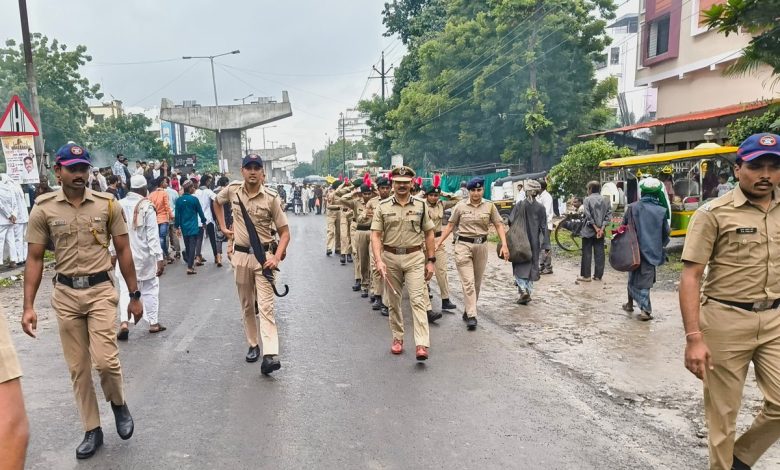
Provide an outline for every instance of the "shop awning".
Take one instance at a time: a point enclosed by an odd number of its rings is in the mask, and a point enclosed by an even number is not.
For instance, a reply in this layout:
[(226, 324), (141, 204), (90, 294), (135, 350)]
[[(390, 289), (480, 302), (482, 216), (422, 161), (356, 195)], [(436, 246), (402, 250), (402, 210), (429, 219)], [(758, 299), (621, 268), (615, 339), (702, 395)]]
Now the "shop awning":
[(663, 126), (685, 122), (706, 120), (761, 109), (779, 100), (767, 100), (748, 103), (742, 103), (735, 105), (676, 116), (668, 117), (641, 123), (579, 136), (581, 138), (593, 137), (608, 134), (627, 132), (639, 129)]

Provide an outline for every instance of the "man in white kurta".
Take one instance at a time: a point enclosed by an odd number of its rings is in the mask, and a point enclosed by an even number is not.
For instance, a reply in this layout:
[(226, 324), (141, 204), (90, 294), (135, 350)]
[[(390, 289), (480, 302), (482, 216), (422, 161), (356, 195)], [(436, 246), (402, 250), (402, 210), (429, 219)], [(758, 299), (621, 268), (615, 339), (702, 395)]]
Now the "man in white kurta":
[(19, 211), (13, 182), (7, 174), (4, 173), (0, 175), (0, 265), (4, 260), (6, 251), (9, 253), (10, 267), (15, 267), (17, 258), (16, 251), (17, 251), (14, 226), (16, 222)]
[(13, 182), (13, 187), (17, 206), (16, 221), (13, 226), (15, 242), (15, 259), (12, 255), (12, 260), (18, 264), (26, 262), (27, 252), (27, 243), (25, 243), (26, 232), (29, 219), (28, 204), (28, 198), (20, 185)]

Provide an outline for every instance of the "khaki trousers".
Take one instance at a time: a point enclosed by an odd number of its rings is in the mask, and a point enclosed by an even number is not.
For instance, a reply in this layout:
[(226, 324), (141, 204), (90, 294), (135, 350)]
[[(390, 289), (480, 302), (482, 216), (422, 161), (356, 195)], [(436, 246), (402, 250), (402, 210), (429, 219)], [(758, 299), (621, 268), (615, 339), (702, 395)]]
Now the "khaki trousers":
[(413, 318), (415, 345), (430, 347), (429, 334), (429, 327), (427, 317), (427, 290), (425, 280), (425, 257), (422, 251), (409, 254), (397, 255), (385, 251), (382, 256), (387, 268), (387, 276), (391, 286), (396, 290), (398, 296), (390, 289), (386, 289), (382, 300), (389, 308), (389, 321), (393, 338), (403, 341), (404, 337), (404, 327), (403, 314), (401, 308), (401, 296), (404, 284), (409, 294)]
[[(731, 468), (733, 454), (749, 466), (753, 466), (764, 452), (780, 438), (780, 309), (752, 312), (725, 305), (707, 298), (701, 306), (700, 325), (704, 340), (711, 352), (714, 370), (707, 371), (704, 382), (704, 396), (705, 412), (709, 433), (710, 469), (727, 470)], [(735, 441), (737, 415), (741, 405), (743, 389), (749, 365), (753, 361), (758, 386), (764, 396), (764, 405), (747, 431)]]
[(487, 263), (488, 255), (488, 248), (487, 243), (478, 244), (474, 244), (462, 241), (457, 241), (454, 248), (456, 266), (460, 277), (463, 290), (464, 300), (465, 305), (464, 310), (469, 318), (477, 316), (477, 301), (479, 297), (480, 288), (483, 275)]
[(369, 289), (371, 282), (371, 271), (372, 261), (369, 255), (370, 249), (370, 230), (356, 230), (355, 234), (354, 253), (353, 258), (356, 270), (356, 279), (361, 279), (361, 284), (363, 289)]
[(327, 234), (326, 245), (326, 250), (335, 251), (339, 240), (339, 221), (340, 209), (332, 209), (328, 208), (326, 211)]
[(100, 427), (100, 414), (91, 371), (93, 362), (101, 379), (101, 386), (106, 400), (116, 405), (121, 405), (125, 403), (121, 365), (119, 359), (115, 328), (118, 294), (112, 282), (106, 282), (84, 289), (74, 289), (61, 284), (55, 284), (50, 304), (56, 311), (63, 353), (70, 372), (74, 393), (84, 430), (88, 431)]
[(369, 246), (370, 267), (371, 271), (371, 293), (376, 296), (382, 297), (385, 288), (384, 281), (381, 277), (378, 270), (376, 268), (375, 257), (374, 259), (373, 249)]
[(360, 266), (358, 250), (356, 239), (356, 223), (351, 223), (350, 228), (350, 236), (353, 259), (353, 263), (354, 279), (361, 279)]
[[(263, 276), (261, 265), (253, 255), (237, 251), (233, 254), (232, 263), (234, 267), (236, 284), (243, 315), (243, 322), (247, 341), (250, 347), (258, 346), (258, 322), (260, 336), (262, 340), (262, 355), (275, 355), (279, 353), (278, 335), (274, 312), (274, 294), (270, 282)], [(255, 315), (255, 300), (257, 300), (259, 314)]]
[[(435, 276), (437, 284), (439, 288), (441, 299), (449, 299), (450, 297), (447, 269), (447, 252), (444, 246), (441, 246), (435, 253), (436, 260), (435, 267)], [(438, 243), (438, 238), (435, 242)]]
[(172, 251), (177, 252), (175, 253), (181, 252), (180, 240), (178, 236), (173, 229), (171, 224), (169, 228), (168, 234)]
[(352, 221), (351, 213), (346, 211), (342, 210), (340, 218), (340, 251), (341, 255), (352, 254), (352, 246), (351, 241), (350, 232)]

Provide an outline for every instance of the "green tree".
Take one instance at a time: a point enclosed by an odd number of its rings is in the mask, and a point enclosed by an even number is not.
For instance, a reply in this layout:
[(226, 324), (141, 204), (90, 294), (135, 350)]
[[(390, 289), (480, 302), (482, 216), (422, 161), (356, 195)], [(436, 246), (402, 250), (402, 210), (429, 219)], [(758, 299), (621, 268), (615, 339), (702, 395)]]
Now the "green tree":
[(762, 65), (767, 65), (771, 67), (774, 75), (780, 75), (780, 29), (777, 22), (780, 15), (780, 0), (729, 0), (722, 3), (717, 3), (705, 12), (707, 26), (711, 29), (715, 29), (727, 36), (731, 34), (738, 34), (743, 30), (753, 35), (753, 39), (743, 50), (743, 55), (733, 64), (726, 69), (726, 73), (737, 74), (743, 74), (752, 72)]
[(600, 162), (609, 159), (629, 156), (633, 153), (631, 149), (624, 147), (619, 147), (601, 137), (596, 139), (576, 144), (569, 149), (558, 164), (552, 167), (548, 175), (550, 183), (550, 192), (554, 194), (573, 195), (584, 195), (588, 181), (599, 180), (599, 173), (598, 166)]
[(121, 152), (130, 160), (146, 159), (151, 158), (155, 159), (166, 158), (170, 156), (170, 149), (160, 140), (157, 132), (148, 132), (147, 130), (152, 124), (152, 120), (140, 114), (130, 114), (116, 117), (110, 117), (99, 123), (85, 129), (84, 134), (85, 144), (91, 153), (114, 155)]
[(314, 175), (317, 173), (313, 165), (309, 163), (303, 162), (304, 163), (299, 163), (297, 167), (293, 171), (293, 178), (303, 178), (307, 176)]
[[(47, 150), (51, 151), (71, 140), (78, 142), (83, 140), (83, 127), (89, 114), (88, 100), (99, 100), (104, 96), (99, 90), (99, 84), (91, 85), (88, 80), (79, 73), (79, 69), (93, 59), (88, 54), (85, 46), (80, 45), (71, 50), (65, 45), (55, 39), (51, 40), (39, 33), (34, 33), (31, 38), (33, 58), (36, 72), (42, 127)], [(4, 47), (0, 47), (0, 103), (7, 103), (13, 95), (19, 95), (26, 104), (30, 103), (29, 95), (26, 84), (26, 75), (22, 45), (13, 40), (7, 40)]]
[(778, 133), (780, 130), (780, 106), (774, 106), (761, 115), (755, 116), (747, 116), (739, 118), (727, 126), (729, 144), (737, 146), (741, 144), (747, 137), (757, 133), (769, 132)]
[(195, 139), (191, 142), (187, 142), (187, 152), (197, 155), (197, 161), (196, 166), (199, 171), (212, 173), (217, 172), (219, 167), (218, 162), (216, 140), (216, 132), (203, 130), (198, 130), (195, 135)]
[(362, 154), (363, 158), (367, 158), (370, 147), (368, 143), (364, 141), (351, 142), (340, 140), (331, 143), (323, 149), (315, 152), (312, 165), (316, 174), (323, 175), (336, 175), (343, 174), (344, 162), (346, 160), (356, 159), (358, 154)]
[(385, 3), (382, 13), (384, 24), (386, 28), (385, 36), (398, 35), (403, 43), (408, 46), (427, 38), (431, 38), (443, 29), (446, 21), (445, 0), (394, 0), (390, 3)]

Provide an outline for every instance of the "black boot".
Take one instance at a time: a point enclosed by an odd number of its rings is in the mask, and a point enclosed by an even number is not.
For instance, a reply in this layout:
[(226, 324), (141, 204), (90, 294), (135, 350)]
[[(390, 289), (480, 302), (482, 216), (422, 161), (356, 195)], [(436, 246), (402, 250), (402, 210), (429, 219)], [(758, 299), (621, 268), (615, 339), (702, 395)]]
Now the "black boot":
[(746, 464), (739, 459), (735, 456), (733, 456), (733, 461), (731, 469), (734, 470), (751, 470), (751, 467)]
[(258, 346), (250, 347), (246, 356), (246, 362), (251, 363), (252, 363), (256, 362), (259, 358), (260, 354), (260, 350), (259, 345)]
[(470, 331), (476, 330), (478, 322), (476, 317), (469, 317), (467, 320), (467, 329)]
[(444, 310), (452, 310), (457, 308), (455, 304), (454, 304), (448, 299), (442, 299), (442, 307), (440, 307)]
[(340, 258), (340, 263), (341, 265), (345, 265), (346, 263), (346, 255), (341, 255)]
[(86, 432), (83, 440), (79, 446), (77, 447), (76, 454), (77, 459), (86, 459), (92, 457), (95, 453), (103, 444), (103, 435), (101, 427), (98, 427), (94, 429)]
[(133, 435), (134, 427), (133, 419), (126, 404), (120, 405), (116, 405), (112, 403), (111, 407), (115, 417), (116, 427), (118, 433), (121, 439), (125, 440), (129, 439)]
[(352, 263), (353, 263), (353, 259), (351, 254), (347, 254), (347, 262)]
[(368, 290), (366, 289), (362, 289), (361, 296), (361, 298), (368, 298), (369, 296)]
[(441, 312), (435, 312), (431, 310), (427, 310), (427, 318), (429, 323), (433, 323), (437, 320), (443, 317)]
[(326, 251), (326, 256), (331, 256), (332, 254), (332, 250), (328, 249)]
[(376, 296), (373, 294), (372, 293), (369, 297), (369, 301), (372, 305), (374, 303)]
[(383, 305), (382, 302), (382, 297), (380, 296), (375, 296), (375, 298), (372, 304), (372, 310), (376, 311), (380, 310), (381, 306)]
[(355, 283), (352, 287), (352, 291), (356, 292), (360, 291), (361, 287), (361, 283), (360, 279), (355, 279)]
[(389, 315), (389, 307), (385, 306), (387, 305), (382, 304), (380, 308), (380, 314), (383, 316), (388, 317)]
[(264, 355), (263, 360), (261, 366), (261, 373), (264, 375), (269, 375), (273, 372), (280, 369), (281, 365), (277, 355)]

